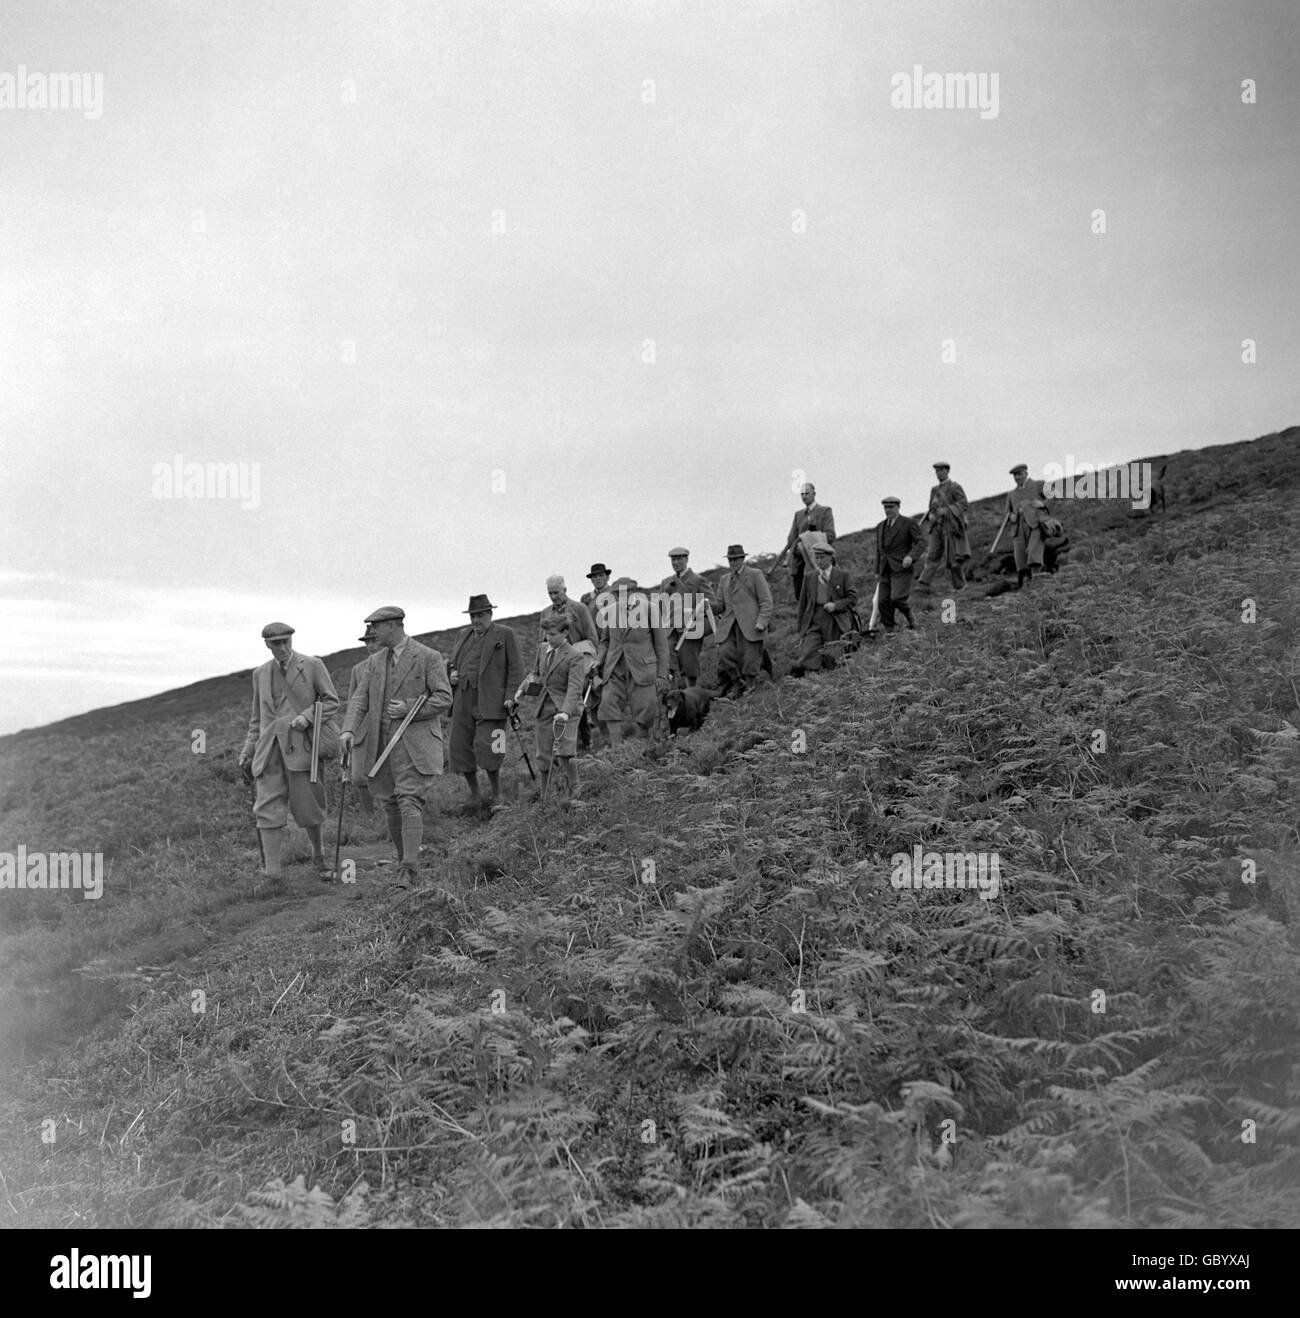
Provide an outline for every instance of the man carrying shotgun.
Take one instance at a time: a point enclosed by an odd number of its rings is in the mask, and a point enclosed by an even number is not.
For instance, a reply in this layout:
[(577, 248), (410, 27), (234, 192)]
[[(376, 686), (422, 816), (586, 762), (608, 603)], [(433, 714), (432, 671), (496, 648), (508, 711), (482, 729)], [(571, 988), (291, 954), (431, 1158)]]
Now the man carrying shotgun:
[[(689, 551), (681, 546), (670, 549), (669, 556), (674, 573), (664, 579), (659, 588), (659, 597), (666, 612), (676, 621), (679, 607), (682, 625), (669, 631), (669, 653), (674, 675), (679, 679), (679, 685), (697, 686), (700, 675), (700, 656), (707, 624), (712, 631), (717, 632), (713, 612), (716, 602), (709, 582), (688, 566)], [(671, 599), (676, 595), (681, 595), (680, 605)]]
[(349, 757), (359, 728), (363, 730), (359, 747), (376, 767), (370, 771), (371, 792), (384, 809), (389, 835), (397, 851), (399, 879), (414, 879), (423, 831), (423, 813), (434, 778), (444, 772), (442, 717), (452, 709), (452, 692), (442, 655), (405, 634), (403, 609), (386, 605), (364, 619), (381, 647), (370, 659), (347, 708), (340, 740), (344, 760)]
[[(256, 781), (254, 813), (262, 845), (264, 876), (279, 877), (288, 813), (309, 835), (316, 872), (327, 878), (332, 871), (323, 853), (322, 828), (326, 805), (325, 785), (319, 774), (320, 761), (337, 753), (338, 739), (333, 717), (339, 702), (327, 669), (321, 659), (293, 652), (293, 627), (276, 621), (261, 629), (264, 642), (273, 657), (252, 674), (252, 712), (238, 765)], [(313, 741), (312, 726), (319, 726), (319, 734)]]

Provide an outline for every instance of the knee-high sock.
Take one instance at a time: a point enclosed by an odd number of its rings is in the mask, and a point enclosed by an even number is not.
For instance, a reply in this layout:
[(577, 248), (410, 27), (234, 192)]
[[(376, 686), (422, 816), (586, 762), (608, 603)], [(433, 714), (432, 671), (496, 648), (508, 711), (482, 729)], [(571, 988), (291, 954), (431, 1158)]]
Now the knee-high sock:
[(285, 832), (284, 827), (261, 830), (264, 858), (264, 875), (268, 877), (278, 877), (281, 873), (281, 858)]
[(402, 822), (400, 808), (395, 800), (391, 798), (384, 802), (387, 830), (390, 838), (396, 850), (399, 863), (403, 858), (403, 845)]
[(306, 829), (312, 849), (313, 859), (318, 860), (323, 857), (322, 825), (310, 826)]
[(423, 831), (423, 822), (420, 816), (406, 816), (402, 817), (400, 834), (401, 838), (402, 863), (412, 865), (417, 864)]

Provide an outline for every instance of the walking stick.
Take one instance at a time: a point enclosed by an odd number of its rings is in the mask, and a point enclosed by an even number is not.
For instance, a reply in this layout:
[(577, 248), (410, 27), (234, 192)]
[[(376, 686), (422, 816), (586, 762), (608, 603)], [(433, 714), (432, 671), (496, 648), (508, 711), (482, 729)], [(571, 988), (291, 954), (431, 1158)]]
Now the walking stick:
[(414, 718), (428, 698), (428, 693), (423, 691), (415, 702), (368, 773), (368, 778), (374, 778)]
[(340, 781), (340, 798), (339, 802), (334, 863), (334, 877), (338, 878), (340, 871), (340, 854), (346, 792), (348, 781), (348, 771), (350, 763), (350, 746), (348, 752), (341, 762)]
[(518, 715), (514, 710), (508, 710), (508, 720), (512, 729), (515, 733), (519, 743), (522, 755), (532, 781), (536, 782), (536, 775), (528, 755)]

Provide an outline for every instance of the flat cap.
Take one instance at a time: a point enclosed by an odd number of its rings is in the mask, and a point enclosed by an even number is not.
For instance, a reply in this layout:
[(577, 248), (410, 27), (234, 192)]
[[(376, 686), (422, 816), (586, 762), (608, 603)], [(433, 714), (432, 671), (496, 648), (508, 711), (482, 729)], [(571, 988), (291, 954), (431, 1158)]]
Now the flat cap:
[(396, 606), (383, 606), (370, 614), (364, 619), (364, 623), (371, 624), (388, 621), (403, 621), (405, 616), (404, 610)]
[(951, 464), (945, 461), (938, 461), (931, 464), (934, 469), (950, 469)]
[(1028, 472), (1028, 466), (1024, 463), (1018, 463), (1009, 470), (1010, 474), (1014, 475), (1020, 472)]
[(882, 505), (901, 505), (901, 500), (895, 496), (886, 496), (881, 501)]
[(821, 554), (825, 554), (833, 558), (836, 557), (834, 547), (828, 543), (819, 543), (812, 546), (812, 552), (814, 555)]
[(291, 637), (296, 629), (286, 623), (280, 622), (270, 622), (263, 627), (261, 633), (262, 638), (266, 640)]
[(671, 558), (679, 556), (688, 557), (689, 555), (689, 550), (683, 547), (674, 547), (668, 551), (668, 556)]

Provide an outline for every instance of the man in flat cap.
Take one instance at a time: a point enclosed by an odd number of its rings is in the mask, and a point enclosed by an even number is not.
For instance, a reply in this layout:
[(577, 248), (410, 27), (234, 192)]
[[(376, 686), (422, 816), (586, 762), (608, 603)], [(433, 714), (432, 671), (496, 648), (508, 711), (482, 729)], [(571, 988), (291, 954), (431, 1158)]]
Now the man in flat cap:
[(365, 618), (381, 649), (368, 659), (360, 682), (348, 705), (340, 740), (345, 758), (357, 737), (363, 737), (364, 752), (373, 765), (422, 694), (427, 698), (375, 776), (370, 779), (372, 793), (384, 809), (389, 835), (397, 851), (399, 879), (414, 879), (423, 832), (423, 812), (435, 777), (444, 771), (442, 718), (452, 706), (452, 692), (441, 654), (405, 634), (403, 609), (385, 605)]
[(790, 567), (792, 588), (796, 605), (801, 598), (803, 578), (806, 570), (811, 564), (808, 532), (821, 532), (827, 543), (834, 544), (836, 535), (832, 508), (817, 503), (815, 486), (809, 482), (802, 486), (801, 497), (804, 506), (795, 513), (786, 545), (767, 573), (769, 580), (788, 554), (793, 554)]
[[(597, 642), (597, 630), (591, 613), (583, 602), (568, 598), (563, 576), (553, 575), (547, 578), (546, 585), (551, 604), (542, 610), (540, 621), (542, 625), (551, 616), (565, 616), (569, 621), (568, 635), (570, 642), (587, 639), (594, 647)], [(539, 638), (544, 645), (544, 628), (542, 626)]]
[(916, 583), (927, 592), (934, 574), (942, 564), (949, 569), (954, 590), (962, 590), (966, 584), (963, 569), (971, 554), (967, 532), (969, 513), (968, 500), (961, 486), (949, 478), (950, 465), (946, 462), (935, 462), (934, 467), (937, 482), (930, 492), (929, 508), (924, 519), (929, 527), (928, 557)]
[(569, 618), (557, 611), (542, 622), (543, 638), (532, 669), (507, 705), (508, 710), (522, 703), (528, 715), (534, 719), (536, 751), (543, 792), (549, 783), (553, 759), (561, 771), (560, 792), (561, 796), (575, 793), (578, 787), (577, 748), (577, 723), (588, 662), (569, 642)]
[(513, 696), (524, 675), (517, 636), (511, 628), (493, 622), (493, 605), (486, 595), (472, 595), (467, 610), (471, 625), (460, 630), (451, 649), (449, 680), (454, 692), (450, 742), (450, 765), (453, 772), (463, 774), (469, 786), (474, 808), (481, 802), (477, 771), (482, 768), (488, 775), (492, 806), (499, 804), (499, 782), (506, 742), (507, 700)]
[(795, 665), (791, 671), (791, 676), (803, 676), (806, 672), (835, 668), (835, 652), (848, 633), (855, 629), (857, 595), (845, 570), (835, 566), (835, 550), (829, 543), (821, 542), (812, 545), (814, 569), (805, 575), (798, 618), (800, 643)]
[(648, 737), (658, 715), (657, 697), (668, 690), (669, 663), (668, 634), (653, 615), (650, 595), (629, 578), (623, 578), (612, 585), (617, 593), (614, 607), (606, 610), (606, 624), (599, 629), (594, 683), (601, 691), (598, 718), (612, 748), (620, 745), (624, 720), (632, 718), (637, 737)]
[(1017, 575), (1017, 584), (1022, 586), (1030, 582), (1035, 568), (1042, 570), (1044, 566), (1045, 524), (1051, 515), (1050, 505), (1043, 494), (1041, 484), (1029, 478), (1027, 464), (1019, 463), (1010, 470), (1016, 485), (1007, 495), (1006, 510), (1006, 524), (1013, 533), (1012, 547)]
[(730, 570), (720, 579), (719, 591), (723, 614), (718, 620), (718, 661), (719, 699), (742, 695), (757, 678), (762, 666), (765, 639), (773, 608), (772, 594), (766, 578), (758, 569), (746, 565), (743, 546), (733, 543), (726, 552)]
[(293, 651), (293, 627), (275, 621), (262, 628), (262, 638), (272, 657), (252, 674), (252, 708), (245, 741), (239, 757), (240, 770), (249, 769), (256, 783), (254, 815), (261, 836), (264, 876), (279, 877), (288, 813), (308, 833), (316, 872), (328, 880), (333, 874), (323, 852), (322, 829), (326, 807), (324, 779), (311, 783), (313, 707), (318, 700), (322, 710), (321, 745), (315, 748), (318, 764), (336, 753), (339, 739), (333, 717), (339, 701), (327, 669), (320, 659)]
[[(659, 586), (659, 606), (662, 620), (666, 617), (672, 620), (668, 635), (669, 653), (674, 679), (688, 687), (697, 686), (700, 675), (700, 657), (706, 630), (717, 631), (714, 611), (718, 603), (707, 580), (688, 567), (689, 551), (681, 546), (670, 549), (669, 556), (673, 571)], [(679, 617), (682, 621), (680, 626), (676, 625)]]
[(915, 519), (901, 515), (899, 498), (889, 495), (881, 501), (885, 515), (876, 528), (877, 602), (881, 625), (889, 632), (895, 627), (895, 612), (901, 614), (910, 630), (915, 624), (908, 600), (913, 580), (913, 567), (926, 548), (925, 537)]
[[(366, 814), (373, 814), (374, 804), (369, 787), (368, 772), (371, 765), (365, 750), (365, 729), (358, 729), (358, 743), (350, 760), (350, 779), (358, 794), (362, 810)], [(362, 675), (366, 668), (366, 658), (353, 666), (350, 672), (345, 711), (362, 680)], [(381, 648), (371, 628), (367, 626), (362, 636), (358, 638), (364, 646), (368, 658)]]

